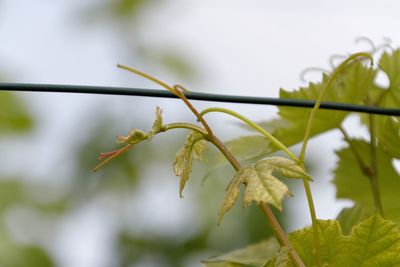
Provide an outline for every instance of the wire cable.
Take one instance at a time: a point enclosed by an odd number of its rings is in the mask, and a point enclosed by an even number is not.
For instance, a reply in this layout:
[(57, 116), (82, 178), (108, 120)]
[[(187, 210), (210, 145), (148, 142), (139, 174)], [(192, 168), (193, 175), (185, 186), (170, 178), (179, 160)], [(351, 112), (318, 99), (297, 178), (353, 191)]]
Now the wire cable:
[[(117, 95), (149, 97), (172, 98), (178, 98), (167, 90), (119, 87), (92, 86), (70, 85), (36, 84), (18, 83), (0, 83), (0, 91), (42, 92), (61, 93), (73, 93), (94, 94)], [(217, 102), (222, 102), (246, 104), (272, 105), (277, 106), (284, 106), (308, 108), (313, 108), (316, 102), (311, 100), (261, 97), (214, 94), (194, 92), (185, 92), (185, 95), (188, 99), (195, 100)], [(383, 108), (371, 106), (354, 105), (345, 103), (329, 102), (322, 102), (319, 109), (324, 109), (346, 111), (381, 115), (400, 116), (400, 109), (390, 108)]]

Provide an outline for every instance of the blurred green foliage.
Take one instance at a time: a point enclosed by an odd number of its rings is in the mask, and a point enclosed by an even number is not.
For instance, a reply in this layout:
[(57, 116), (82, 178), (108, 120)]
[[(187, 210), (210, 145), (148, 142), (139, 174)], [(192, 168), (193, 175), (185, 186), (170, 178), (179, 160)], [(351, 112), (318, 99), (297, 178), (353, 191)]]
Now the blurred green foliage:
[(0, 92), (0, 135), (8, 134), (21, 133), (31, 130), (33, 123), (32, 119), (29, 115), (27, 110), (22, 101), (14, 94), (7, 92)]
[[(149, 164), (156, 167), (155, 161), (166, 155), (171, 156), (162, 158), (169, 163), (181, 144), (183, 135), (177, 134), (168, 138), (168, 146), (158, 146), (151, 143), (144, 143), (119, 158), (98, 173), (93, 173), (92, 169), (98, 162), (96, 158), (100, 152), (108, 151), (116, 147), (114, 143), (115, 129), (128, 123), (131, 127), (141, 127), (130, 123), (138, 118), (118, 117), (100, 107), (95, 107), (94, 112), (98, 116), (92, 116), (90, 124), (82, 123), (81, 129), (86, 135), (69, 136), (76, 143), (63, 158), (72, 160), (69, 180), (55, 184), (60, 188), (53, 188), (32, 178), (28, 172), (25, 177), (12, 177), (0, 174), (0, 262), (0, 266), (13, 267), (27, 266), (34, 267), (56, 266), (54, 255), (45, 244), (32, 240), (26, 244), (17, 240), (4, 219), (17, 207), (28, 207), (35, 212), (59, 225), (71, 214), (104, 196), (112, 198), (115, 203), (134, 204), (127, 203), (129, 194), (139, 194), (136, 187), (143, 178), (143, 168)], [(189, 234), (184, 232), (179, 236), (139, 235), (131, 232), (131, 228), (135, 226), (135, 221), (119, 221), (114, 226), (115, 266), (133, 266), (147, 257), (163, 260), (158, 266), (184, 267), (195, 258), (199, 260), (252, 242), (256, 242), (269, 236), (270, 232), (261, 212), (251, 207), (246, 209), (244, 217), (241, 205), (236, 206), (221, 227), (216, 226), (218, 208), (221, 203), (225, 186), (233, 172), (229, 169), (219, 171), (217, 176), (213, 175), (202, 185), (202, 178), (209, 170), (209, 165), (197, 165), (193, 181), (188, 187), (195, 188), (192, 192), (199, 208), (196, 230)], [(146, 30), (146, 26), (141, 15), (143, 11), (156, 12), (162, 6), (161, 2), (138, 0), (106, 0), (101, 3), (95, 2), (81, 14), (86, 19), (95, 23), (105, 23), (117, 27), (123, 44), (127, 44), (127, 50), (131, 51), (133, 58), (139, 58), (146, 64), (154, 65), (186, 79), (199, 78), (198, 73), (184, 53), (171, 46), (149, 46), (143, 42), (142, 35)], [(33, 136), (32, 128), (40, 126), (35, 124), (35, 119), (30, 115), (26, 104), (14, 93), (0, 92), (0, 141), (5, 142), (19, 134), (18, 138), (30, 141)], [(126, 218), (121, 210), (105, 205), (98, 204), (99, 208), (111, 216)], [(54, 166), (42, 180), (47, 181), (58, 179), (58, 166)], [(52, 229), (41, 229), (45, 238), (51, 239)], [(45, 196), (50, 192), (58, 195), (45, 200), (39, 196)], [(170, 174), (157, 179), (163, 179), (172, 176), (172, 165)], [(178, 179), (176, 179), (177, 191), (178, 198)], [(98, 110), (103, 110), (102, 114), (98, 114)], [(155, 186), (154, 190), (163, 190)], [(0, 154), (0, 158), (8, 155)], [(131, 114), (128, 108), (126, 114)], [(143, 209), (147, 208), (143, 202)]]

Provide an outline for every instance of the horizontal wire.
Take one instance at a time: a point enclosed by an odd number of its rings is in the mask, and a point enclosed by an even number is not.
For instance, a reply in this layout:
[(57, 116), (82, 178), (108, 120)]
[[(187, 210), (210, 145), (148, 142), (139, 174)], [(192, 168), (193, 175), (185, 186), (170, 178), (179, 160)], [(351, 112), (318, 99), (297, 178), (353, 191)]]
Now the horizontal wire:
[[(145, 97), (178, 98), (178, 97), (166, 90), (119, 87), (90, 86), (68, 85), (35, 84), (17, 83), (0, 83), (0, 91), (13, 91), (36, 92), (67, 93), (101, 94), (110, 95), (140, 96)], [(277, 106), (285, 106), (311, 108), (315, 106), (315, 101), (299, 99), (275, 98), (263, 97), (228, 95), (191, 92), (185, 92), (185, 95), (188, 99), (195, 100), (217, 102), (223, 102), (247, 104), (272, 105)], [(364, 106), (333, 102), (322, 102), (320, 108), (324, 109), (356, 112), (383, 115), (400, 116), (400, 109), (390, 108), (383, 108), (371, 106)]]

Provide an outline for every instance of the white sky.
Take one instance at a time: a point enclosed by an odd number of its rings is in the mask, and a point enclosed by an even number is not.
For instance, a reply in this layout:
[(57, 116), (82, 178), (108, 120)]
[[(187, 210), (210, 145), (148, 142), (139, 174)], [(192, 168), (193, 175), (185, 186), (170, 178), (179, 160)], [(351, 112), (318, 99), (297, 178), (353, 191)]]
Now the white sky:
[[(392, 38), (394, 47), (400, 43), (400, 26), (399, 5), (397, 1), (240, 1), (234, 0), (214, 1), (210, 0), (194, 1), (166, 1), (163, 8), (154, 12), (150, 9), (142, 15), (146, 28), (143, 34), (145, 44), (156, 47), (164, 45), (174, 47), (186, 55), (190, 55), (192, 61), (201, 71), (203, 80), (186, 85), (192, 90), (209, 92), (267, 96), (277, 96), (279, 87), (291, 89), (302, 85), (298, 75), (304, 68), (312, 66), (327, 67), (330, 54), (347, 53), (366, 48), (366, 46), (353, 44), (357, 36), (367, 36), (379, 44), (385, 36)], [(127, 53), (122, 49), (118, 35), (110, 26), (99, 27), (83, 26), (77, 21), (80, 1), (50, 1), (4, 0), (0, 2), (0, 65), (9, 72), (10, 82), (104, 85), (127, 86), (155, 88), (151, 84), (116, 69), (115, 63), (132, 64), (158, 76), (172, 78), (157, 68), (157, 62), (144, 63), (134, 58), (126, 58)], [(18, 162), (7, 162), (15, 168), (21, 162), (34, 164), (36, 174), (46, 173), (51, 165), (62, 160), (51, 145), (43, 147), (43, 142), (56, 144), (61, 134), (72, 134), (78, 130), (76, 120), (98, 103), (130, 104), (128, 99), (95, 96), (43, 94), (24, 94), (32, 109), (41, 119), (42, 127), (35, 144), (12, 144), (20, 149), (40, 151), (38, 159), (26, 152), (27, 156)], [(108, 238), (102, 231), (96, 216), (103, 216), (86, 207), (69, 221), (58, 238), (60, 245), (59, 259), (62, 266), (90, 267), (108, 266), (110, 254), (93, 254), (89, 247), (102, 242), (95, 238)], [(340, 145), (336, 134), (328, 134), (316, 139), (310, 146), (310, 153), (321, 158), (328, 168), (317, 176), (326, 177), (334, 165), (333, 149)], [(317, 214), (322, 218), (332, 218), (344, 204), (334, 201), (334, 189), (326, 178), (312, 185), (327, 188), (315, 196)], [(252, 107), (235, 105), (234, 108), (255, 119), (260, 119), (272, 116), (276, 109), (268, 107)], [(307, 207), (293, 205), (294, 201), (303, 203), (304, 196), (300, 192), (292, 202), (291, 209), (298, 217), (294, 228), (308, 224)], [(70, 247), (83, 232), (87, 232), (87, 242), (81, 248), (81, 253), (72, 255)], [(167, 111), (171, 119), (180, 111), (171, 100), (157, 100)], [(155, 102), (144, 98), (141, 112), (153, 113)], [(226, 137), (235, 136), (238, 129), (228, 126)], [(347, 126), (352, 127), (357, 121), (350, 120)], [(221, 121), (213, 118), (212, 122)]]

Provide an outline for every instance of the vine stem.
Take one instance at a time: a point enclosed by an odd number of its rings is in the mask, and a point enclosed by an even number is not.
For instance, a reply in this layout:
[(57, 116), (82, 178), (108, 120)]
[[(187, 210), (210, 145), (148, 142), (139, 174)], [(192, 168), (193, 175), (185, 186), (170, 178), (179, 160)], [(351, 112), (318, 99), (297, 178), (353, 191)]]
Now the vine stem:
[(380, 192), (378, 178), (378, 167), (377, 148), (376, 127), (375, 123), (375, 119), (373, 115), (369, 115), (370, 133), (370, 139), (371, 161), (371, 169), (370, 182), (372, 189), (374, 198), (374, 202), (377, 209), (382, 217), (384, 217), (383, 208)]
[(356, 53), (351, 55), (340, 64), (335, 70), (329, 78), (327, 82), (323, 88), (319, 96), (315, 105), (310, 114), (306, 129), (300, 154), (299, 158), (301, 163), (304, 163), (306, 149), (311, 132), (312, 124), (316, 113), (320, 106), (322, 101), (326, 94), (328, 90), (337, 77), (344, 69), (348, 63), (359, 57), (365, 57), (370, 59), (372, 65), (373, 63), (373, 59), (371, 55), (369, 53), (365, 52), (359, 52), (361, 53)]
[[(304, 164), (305, 157), (307, 145), (311, 134), (312, 124), (315, 116), (320, 106), (322, 101), (326, 94), (328, 90), (332, 85), (338, 76), (345, 68), (350, 62), (360, 57), (364, 57), (368, 58), (373, 65), (373, 60), (372, 56), (368, 53), (365, 52), (355, 53), (347, 58), (337, 67), (329, 78), (322, 90), (316, 102), (314, 107), (311, 111), (306, 128), (300, 153), (299, 158), (299, 164), (302, 165)], [(307, 197), (311, 216), (312, 220), (313, 228), (314, 240), (316, 249), (317, 265), (321, 267), (320, 243), (318, 225), (317, 217), (316, 214), (309, 183), (307, 180), (303, 179), (303, 182)]]
[[(267, 218), (272, 229), (278, 241), (281, 246), (285, 246), (289, 248), (289, 254), (294, 264), (298, 267), (303, 267), (305, 266), (301, 259), (293, 247), (288, 239), (286, 234), (280, 225), (278, 221), (270, 208), (267, 204), (262, 204), (262, 203), (258, 205), (262, 211)], [(220, 140), (214, 135), (209, 136), (209, 141), (215, 145), (226, 158), (230, 163), (237, 173), (241, 168), (240, 164), (232, 154)]]
[[(227, 159), (235, 170), (238, 171), (242, 168), (239, 163), (233, 155), (226, 147), (213, 133), (207, 122), (204, 119), (197, 110), (184, 95), (183, 91), (187, 90), (180, 85), (176, 85), (172, 87), (165, 83), (145, 73), (132, 68), (126, 66), (118, 65), (119, 67), (137, 74), (160, 85), (177, 96), (183, 101), (202, 124), (207, 131), (206, 138), (207, 140), (215, 145)], [(290, 248), (289, 254), (294, 264), (298, 267), (303, 267), (305, 266), (301, 259), (295, 250), (290, 243), (285, 233), (280, 225), (278, 221), (270, 209), (268, 205), (260, 204), (259, 206), (267, 218), (279, 243), (283, 246)]]
[[(204, 110), (199, 114), (202, 116), (208, 113), (213, 112), (220, 112), (228, 114), (237, 118), (243, 121), (266, 137), (274, 144), (283, 151), (293, 160), (301, 165), (304, 170), (304, 165), (300, 163), (299, 158), (289, 150), (286, 146), (273, 136), (264, 129), (257, 124), (240, 114), (231, 110), (223, 108), (209, 108)], [(314, 237), (315, 247), (315, 251), (317, 262), (317, 266), (321, 266), (320, 246), (320, 242), (318, 228), (318, 221), (316, 215), (311, 189), (309, 184), (306, 179), (302, 179), (305, 190), (307, 197), (310, 214), (312, 222)]]
[(206, 114), (212, 112), (216, 112), (225, 113), (237, 118), (241, 120), (257, 131), (263, 135), (267, 138), (280, 149), (286, 153), (291, 159), (297, 162), (299, 161), (299, 160), (294, 153), (289, 150), (288, 148), (271, 134), (254, 122), (242, 115), (234, 111), (224, 108), (209, 108), (202, 110), (199, 115), (202, 117)]

